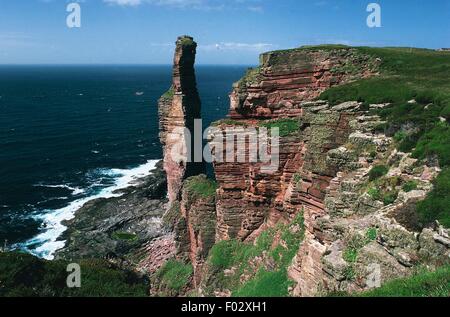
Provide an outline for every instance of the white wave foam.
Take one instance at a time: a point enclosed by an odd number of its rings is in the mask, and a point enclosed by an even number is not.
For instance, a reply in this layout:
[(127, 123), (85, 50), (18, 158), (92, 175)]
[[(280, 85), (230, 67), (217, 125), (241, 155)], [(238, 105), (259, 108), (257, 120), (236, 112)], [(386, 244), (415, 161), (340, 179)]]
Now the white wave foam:
[[(21, 246), (27, 249), (30, 247), (29, 252), (46, 259), (52, 260), (56, 251), (64, 247), (66, 241), (56, 241), (67, 228), (61, 222), (73, 219), (76, 211), (89, 201), (100, 198), (120, 197), (122, 194), (114, 193), (115, 191), (126, 188), (134, 184), (138, 179), (149, 175), (151, 171), (155, 169), (158, 160), (152, 160), (135, 168), (129, 169), (116, 169), (104, 170), (105, 174), (117, 176), (113, 185), (103, 189), (96, 195), (76, 200), (72, 202), (66, 207), (56, 210), (50, 210), (46, 213), (38, 216), (40, 220), (42, 220), (45, 231), (26, 242)], [(54, 187), (60, 187), (66, 185), (48, 185)], [(40, 246), (33, 249), (36, 244)]]
[(37, 184), (33, 186), (36, 187), (40, 187), (53, 188), (57, 188), (66, 189), (72, 191), (72, 195), (76, 196), (81, 194), (85, 192), (85, 190), (81, 188), (77, 187), (72, 187), (68, 185), (53, 185), (41, 184)]
[(64, 196), (62, 197), (53, 197), (40, 202), (36, 205), (39, 205), (44, 204), (48, 202), (59, 200), (66, 200), (70, 198), (65, 196)]

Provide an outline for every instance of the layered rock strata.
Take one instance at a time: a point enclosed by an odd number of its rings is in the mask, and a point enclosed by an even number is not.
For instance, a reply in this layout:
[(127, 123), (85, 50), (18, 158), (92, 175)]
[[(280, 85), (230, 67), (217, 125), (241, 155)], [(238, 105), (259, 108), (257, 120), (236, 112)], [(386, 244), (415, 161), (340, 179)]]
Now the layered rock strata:
[(302, 115), (302, 102), (316, 98), (325, 90), (333, 86), (346, 83), (354, 80), (375, 75), (381, 61), (369, 55), (362, 54), (358, 50), (349, 48), (336, 49), (328, 48), (319, 49), (315, 48), (305, 48), (265, 53), (260, 56), (260, 67), (248, 71), (244, 77), (234, 85), (231, 97), (231, 107), (230, 116), (234, 119), (246, 119), (250, 118), (261, 119), (279, 118), (281, 116), (290, 116), (294, 117)]
[(197, 45), (190, 36), (182, 36), (177, 39), (173, 69), (173, 81), (171, 89), (159, 99), (160, 137), (164, 153), (164, 168), (167, 174), (168, 186), (169, 208), (164, 218), (165, 225), (174, 232), (173, 241), (175, 248), (174, 256), (182, 260), (188, 260), (192, 263), (194, 271), (194, 287), (200, 280), (200, 271), (210, 249), (215, 242), (216, 215), (215, 210), (215, 189), (206, 196), (194, 188), (198, 186), (213, 186), (203, 174), (204, 168), (202, 144), (195, 143), (199, 136), (195, 137), (194, 133), (200, 133), (200, 141), (203, 132), (200, 126), (195, 125), (195, 119), (201, 119), (201, 104), (196, 85), (196, 80), (194, 66)]
[(197, 175), (203, 172), (204, 166), (201, 152), (199, 157), (194, 157), (194, 121), (201, 118), (201, 103), (197, 88), (194, 66), (197, 46), (192, 37), (186, 36), (182, 36), (177, 39), (173, 65), (173, 79), (171, 88), (159, 99), (160, 139), (163, 146), (164, 160), (164, 168), (167, 174), (169, 203), (172, 203), (180, 198), (182, 185), (183, 180), (191, 176)]
[(180, 201), (175, 201), (165, 215), (163, 221), (166, 227), (173, 233), (173, 237), (175, 249), (174, 257), (184, 261), (188, 261), (192, 264), (194, 271), (193, 285), (197, 287), (201, 280), (202, 269), (209, 252), (216, 241), (216, 213), (215, 184), (204, 175), (199, 175), (191, 177), (184, 181), (181, 197)]
[[(423, 200), (432, 187), (430, 182), (438, 173), (440, 169), (420, 165), (406, 153), (400, 153), (393, 149), (393, 140), (369, 129), (381, 123), (377, 116), (357, 116), (349, 125), (358, 129), (350, 135), (347, 144), (327, 152), (326, 165), (339, 167), (339, 172), (330, 182), (324, 198), (324, 210), (319, 210), (305, 206), (304, 211), (306, 232), (304, 240), (290, 267), (289, 276), (298, 283), (291, 293), (296, 296), (309, 296), (324, 295), (336, 292), (348, 292), (361, 291), (377, 287), (390, 280), (413, 274), (416, 267), (422, 263), (437, 265), (450, 262), (450, 248), (449, 232), (436, 223), (436, 227), (423, 229), (415, 217), (415, 207), (418, 201)], [(369, 179), (370, 170), (376, 165), (387, 162), (391, 168), (388, 173), (374, 184)], [(405, 192), (401, 184), (411, 181), (417, 183), (417, 189)], [(385, 199), (379, 191), (385, 191)]]
[[(237, 163), (236, 159), (213, 163), (219, 187), (217, 201), (217, 239), (251, 239), (263, 225), (271, 225), (294, 214), (303, 204), (322, 210), (325, 191), (331, 179), (335, 176), (336, 170), (322, 170), (326, 156), (326, 152), (343, 144), (350, 133), (348, 123), (351, 117), (351, 111), (341, 114), (342, 110), (355, 106), (350, 102), (331, 109), (329, 113), (314, 114), (329, 107), (325, 102), (310, 102), (327, 88), (361, 78), (375, 75), (380, 61), (351, 49), (297, 49), (292, 50), (262, 54), (260, 67), (247, 71), (246, 76), (235, 84), (230, 97), (231, 102), (230, 119), (218, 123), (215, 132), (210, 135), (210, 145), (213, 150), (214, 155), (218, 156), (216, 148), (224, 152), (221, 156), (226, 157), (226, 148), (221, 149), (217, 145), (217, 134), (225, 137), (230, 129), (238, 127), (258, 129), (262, 121), (291, 118), (298, 121), (298, 129), (280, 138), (279, 153), (279, 165), (276, 171), (268, 173), (264, 171), (265, 163), (241, 162)], [(302, 177), (302, 191), (292, 193), (289, 183), (298, 171), (296, 178)], [(236, 142), (236, 148), (245, 146), (245, 154), (248, 158), (249, 141), (255, 139), (251, 134), (246, 137)]]
[(210, 183), (204, 174), (199, 176), (193, 177), (186, 180), (183, 188), (181, 204), (181, 216), (186, 224), (187, 243), (186, 248), (188, 251), (187, 255), (193, 265), (194, 273), (194, 287), (198, 287), (201, 281), (202, 269), (210, 250), (215, 243), (216, 229), (216, 216), (215, 195), (202, 193), (195, 189), (196, 184)]

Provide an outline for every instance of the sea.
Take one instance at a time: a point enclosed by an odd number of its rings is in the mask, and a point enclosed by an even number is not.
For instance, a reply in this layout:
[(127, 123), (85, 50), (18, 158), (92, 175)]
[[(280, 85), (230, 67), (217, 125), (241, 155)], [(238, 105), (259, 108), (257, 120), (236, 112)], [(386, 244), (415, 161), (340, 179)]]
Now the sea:
[[(157, 100), (171, 86), (171, 66), (130, 65), (47, 65), (17, 66), (0, 66), (0, 247), (25, 251), (46, 259), (52, 259), (56, 250), (64, 246), (64, 241), (57, 241), (66, 228), (61, 221), (72, 219), (79, 208), (89, 200), (114, 196), (116, 190), (128, 187), (136, 179), (148, 175), (162, 157), (162, 150), (158, 137), (158, 123)], [(196, 66), (198, 87), (202, 102), (202, 114), (204, 126), (225, 117), (229, 109), (229, 95), (233, 83), (243, 76), (248, 66), (205, 66)]]

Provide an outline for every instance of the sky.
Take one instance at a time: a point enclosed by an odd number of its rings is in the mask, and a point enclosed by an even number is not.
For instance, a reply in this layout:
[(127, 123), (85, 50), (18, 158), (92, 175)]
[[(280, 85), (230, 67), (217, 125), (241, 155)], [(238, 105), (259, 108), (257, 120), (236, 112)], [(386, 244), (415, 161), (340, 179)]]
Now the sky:
[[(309, 45), (332, 43), (360, 46), (398, 46), (434, 48), (450, 47), (450, 0), (244, 0), (35, 0), (0, 0), (0, 64), (171, 64), (173, 56), (174, 42), (179, 35), (192, 35), (198, 43), (197, 64), (231, 64), (252, 65), (258, 63), (258, 55), (263, 52)], [(381, 7), (381, 27), (369, 28), (367, 24), (367, 5), (374, 2)], [(81, 27), (68, 28), (66, 21), (68, 15), (67, 6), (73, 2), (79, 2)]]

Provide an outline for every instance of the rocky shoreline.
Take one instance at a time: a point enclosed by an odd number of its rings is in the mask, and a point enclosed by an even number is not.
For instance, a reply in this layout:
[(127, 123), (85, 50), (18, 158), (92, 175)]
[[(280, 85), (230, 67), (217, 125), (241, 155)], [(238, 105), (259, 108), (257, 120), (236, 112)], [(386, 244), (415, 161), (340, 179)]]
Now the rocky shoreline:
[(64, 248), (57, 251), (56, 255), (57, 259), (75, 260), (91, 258), (104, 258), (119, 261), (136, 261), (136, 255), (148, 242), (164, 235), (164, 230), (161, 224), (161, 219), (166, 209), (167, 179), (160, 161), (150, 175), (138, 180), (135, 185), (116, 192), (122, 195), (118, 197), (97, 199), (89, 202), (76, 212), (75, 218), (63, 223), (68, 229), (58, 240), (67, 240)]

